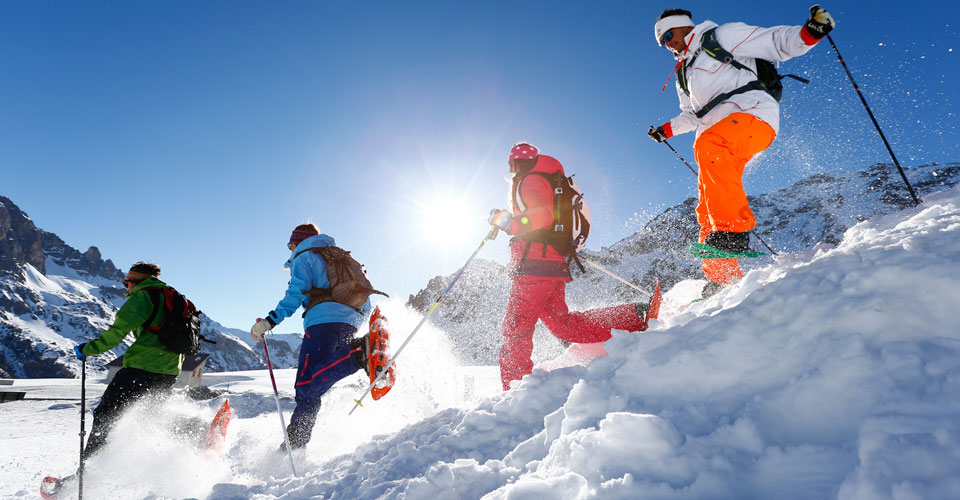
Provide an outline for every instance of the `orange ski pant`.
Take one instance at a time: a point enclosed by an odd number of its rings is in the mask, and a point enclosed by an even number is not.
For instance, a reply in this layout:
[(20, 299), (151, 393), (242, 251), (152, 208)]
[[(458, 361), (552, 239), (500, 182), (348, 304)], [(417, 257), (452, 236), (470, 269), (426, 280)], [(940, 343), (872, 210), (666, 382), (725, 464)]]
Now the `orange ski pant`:
[(570, 312), (565, 301), (565, 280), (536, 276), (521, 275), (514, 278), (503, 326), (503, 343), (499, 356), (501, 375), (504, 390), (509, 390), (509, 383), (532, 372), (533, 335), (537, 321), (541, 320), (554, 336), (566, 342), (579, 343), (603, 342), (611, 338), (611, 328), (632, 331), (646, 330), (645, 320), (639, 317), (633, 304), (628, 304), (579, 312)]
[[(700, 227), (699, 242), (703, 242), (711, 233), (719, 231), (734, 232), (744, 232), (753, 229), (756, 224), (754, 215), (749, 207), (747, 197), (742, 184), (742, 177), (746, 164), (758, 153), (769, 147), (776, 135), (772, 126), (748, 113), (734, 113), (713, 125), (699, 136), (694, 145), (696, 161), (700, 168), (698, 178), (699, 199), (696, 211)], [(706, 279), (722, 284), (728, 284), (741, 279), (743, 275), (737, 259), (706, 259), (701, 262)]]

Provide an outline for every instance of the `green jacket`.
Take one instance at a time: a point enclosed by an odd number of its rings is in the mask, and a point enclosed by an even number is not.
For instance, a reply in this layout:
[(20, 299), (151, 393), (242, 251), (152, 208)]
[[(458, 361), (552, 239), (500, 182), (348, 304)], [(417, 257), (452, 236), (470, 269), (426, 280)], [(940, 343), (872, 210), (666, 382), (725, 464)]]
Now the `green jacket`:
[(114, 323), (106, 330), (100, 333), (98, 338), (85, 344), (82, 350), (83, 354), (90, 356), (101, 354), (117, 346), (131, 330), (136, 341), (127, 350), (123, 357), (123, 367), (136, 368), (155, 373), (180, 375), (184, 356), (165, 347), (154, 333), (142, 330), (144, 326), (162, 326), (165, 315), (164, 307), (160, 307), (157, 315), (149, 325), (145, 325), (153, 311), (155, 306), (146, 287), (169, 287), (164, 282), (152, 277), (140, 282), (134, 287), (127, 300), (116, 313)]

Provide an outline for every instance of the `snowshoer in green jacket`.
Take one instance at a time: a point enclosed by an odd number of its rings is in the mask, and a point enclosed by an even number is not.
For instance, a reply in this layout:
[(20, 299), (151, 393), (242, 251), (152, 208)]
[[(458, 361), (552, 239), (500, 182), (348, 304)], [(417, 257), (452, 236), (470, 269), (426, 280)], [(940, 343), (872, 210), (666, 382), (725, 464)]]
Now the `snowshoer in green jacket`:
[(162, 304), (155, 304), (147, 288), (169, 288), (166, 284), (158, 279), (161, 269), (153, 263), (139, 262), (131, 267), (123, 282), (128, 291), (127, 300), (116, 313), (114, 323), (94, 340), (76, 346), (73, 350), (80, 360), (106, 352), (115, 347), (131, 332), (136, 340), (126, 351), (123, 357), (123, 367), (116, 374), (106, 389), (97, 408), (93, 411), (94, 419), (90, 435), (82, 454), (84, 460), (93, 455), (105, 442), (110, 429), (123, 412), (133, 403), (147, 396), (167, 396), (181, 371), (184, 356), (165, 347), (155, 334), (143, 328), (163, 325), (165, 314)]

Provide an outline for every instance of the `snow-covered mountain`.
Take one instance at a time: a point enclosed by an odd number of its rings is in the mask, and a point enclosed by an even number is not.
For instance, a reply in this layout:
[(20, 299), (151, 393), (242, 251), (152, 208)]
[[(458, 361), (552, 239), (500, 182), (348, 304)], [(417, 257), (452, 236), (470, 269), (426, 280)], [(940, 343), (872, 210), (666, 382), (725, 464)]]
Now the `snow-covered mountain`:
[[(955, 309), (960, 300), (960, 187), (924, 197), (924, 204), (853, 225), (837, 241), (763, 262), (735, 286), (693, 305), (702, 281), (681, 280), (665, 294), (662, 318), (644, 333), (618, 332), (598, 352), (571, 348), (558, 359), (541, 364), (510, 391), (501, 393), (495, 367), (451, 366), (452, 351), (441, 332), (428, 323), (403, 354), (396, 387), (385, 397), (347, 414), (362, 386), (358, 377), (338, 384), (325, 396), (312, 442), (293, 457), (297, 472), (294, 476), (286, 455), (275, 452), (282, 436), (266, 371), (213, 374), (214, 391), (228, 391), (210, 402), (173, 401), (162, 414), (132, 411), (119, 422), (103, 452), (86, 463), (85, 498), (318, 499), (740, 499), (952, 499), (960, 497), (960, 321)], [(73, 471), (77, 464), (76, 432), (78, 404), (55, 404), (37, 399), (5, 404), (1, 415), (18, 424), (0, 428), (0, 468), (5, 471), (5, 499), (33, 499), (42, 476)], [(166, 428), (170, 415), (181, 412), (210, 419), (225, 396), (236, 411), (223, 457), (208, 456)], [(387, 312), (396, 341), (402, 341), (421, 317), (391, 299)], [(47, 380), (21, 390), (62, 397), (79, 394), (77, 380)], [(289, 416), (295, 369), (279, 372), (283, 411)], [(65, 498), (76, 498), (75, 482)]]
[[(90, 340), (112, 323), (116, 310), (124, 303), (126, 290), (122, 283), (124, 275), (111, 260), (104, 260), (95, 246), (82, 253), (67, 244), (56, 235), (39, 229), (10, 199), (0, 196), (0, 378), (74, 377), (79, 367), (72, 353), (74, 345)], [(204, 351), (212, 354), (206, 365), (209, 371), (258, 369), (264, 366), (260, 355), (246, 340), (247, 332), (226, 328), (204, 315), (202, 333), (218, 343), (214, 346), (204, 345)], [(298, 344), (289, 339), (271, 340), (271, 359), (279, 367), (295, 366)], [(88, 366), (98, 371), (126, 350), (133, 338), (129, 337), (112, 351), (88, 360)]]
[[(749, 197), (758, 222), (756, 233), (777, 252), (798, 252), (808, 250), (819, 243), (836, 244), (848, 228), (875, 215), (890, 213), (913, 205), (909, 194), (895, 166), (886, 164), (876, 164), (860, 171), (832, 174), (817, 174), (777, 191)], [(581, 255), (650, 292), (659, 278), (665, 291), (682, 280), (701, 278), (700, 261), (689, 256), (688, 250), (698, 233), (695, 214), (696, 199), (692, 198), (665, 210), (647, 223), (643, 230), (627, 237), (608, 248), (584, 251)], [(477, 259), (467, 270), (430, 319), (450, 335), (462, 361), (469, 364), (496, 364), (502, 321), (505, 313), (510, 284), (506, 269), (497, 263)], [(575, 311), (627, 302), (646, 302), (648, 298), (585, 263), (585, 274), (571, 266), (575, 278), (567, 287), (568, 304)], [(919, 197), (960, 183), (960, 163), (924, 165), (906, 169), (907, 176)], [(409, 297), (408, 304), (424, 313), (450, 281), (452, 275), (433, 278), (425, 289)], [(562, 347), (539, 323), (535, 339), (534, 361), (555, 357)], [(770, 258), (742, 259), (744, 271), (769, 264)], [(751, 245), (762, 252), (767, 250), (754, 238)], [(504, 236), (488, 245), (506, 244)]]

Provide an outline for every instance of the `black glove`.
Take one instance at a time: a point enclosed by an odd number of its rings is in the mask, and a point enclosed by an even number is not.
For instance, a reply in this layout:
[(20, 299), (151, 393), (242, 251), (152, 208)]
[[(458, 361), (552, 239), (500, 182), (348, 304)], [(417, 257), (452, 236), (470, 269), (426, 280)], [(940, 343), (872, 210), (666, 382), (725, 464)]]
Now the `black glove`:
[(813, 5), (810, 9), (810, 16), (803, 28), (813, 38), (819, 40), (828, 34), (837, 25), (829, 12), (817, 5)]
[(664, 141), (668, 138), (662, 126), (657, 127), (651, 126), (648, 131), (648, 135), (654, 140), (659, 143)]

